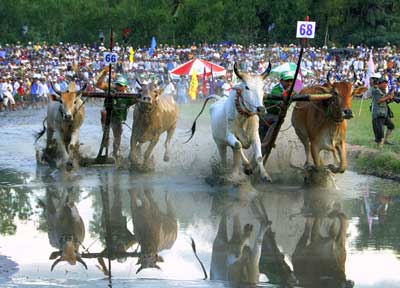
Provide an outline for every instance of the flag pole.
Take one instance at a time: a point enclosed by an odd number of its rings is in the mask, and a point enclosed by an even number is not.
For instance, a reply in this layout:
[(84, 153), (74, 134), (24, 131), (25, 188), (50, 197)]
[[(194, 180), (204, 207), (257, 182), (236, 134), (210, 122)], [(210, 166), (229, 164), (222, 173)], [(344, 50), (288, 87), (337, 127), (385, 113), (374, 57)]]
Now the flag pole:
[(361, 115), (362, 108), (364, 100), (364, 96), (362, 96), (362, 97), (359, 110), (358, 116), (360, 117)]

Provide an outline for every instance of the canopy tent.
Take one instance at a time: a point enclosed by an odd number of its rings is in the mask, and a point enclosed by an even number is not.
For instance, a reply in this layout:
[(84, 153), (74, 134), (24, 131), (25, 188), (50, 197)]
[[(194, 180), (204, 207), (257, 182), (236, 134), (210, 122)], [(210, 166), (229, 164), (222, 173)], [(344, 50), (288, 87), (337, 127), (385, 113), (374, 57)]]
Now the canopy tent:
[(224, 67), (202, 59), (195, 58), (173, 69), (169, 72), (172, 78), (176, 78), (183, 75), (191, 76), (194, 72), (200, 77), (204, 77), (204, 70), (207, 78), (211, 76), (211, 70), (214, 77), (223, 76), (227, 73)]

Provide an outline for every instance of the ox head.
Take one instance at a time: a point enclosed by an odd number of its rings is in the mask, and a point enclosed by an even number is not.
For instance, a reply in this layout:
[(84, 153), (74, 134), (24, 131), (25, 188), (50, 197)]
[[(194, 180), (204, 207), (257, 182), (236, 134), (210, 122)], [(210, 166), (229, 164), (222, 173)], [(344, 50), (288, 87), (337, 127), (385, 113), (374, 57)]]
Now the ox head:
[(163, 91), (158, 85), (152, 82), (148, 83), (150, 84), (144, 85), (142, 87), (141, 96), (139, 101), (142, 107), (146, 107), (146, 108), (150, 109), (156, 105), (160, 96), (162, 95)]
[(330, 76), (330, 71), (327, 76), (327, 84), (323, 86), (329, 89), (333, 96), (328, 100), (329, 112), (333, 119), (337, 122), (341, 122), (345, 119), (350, 119), (353, 117), (352, 108), (352, 99), (353, 95), (362, 94), (369, 89), (366, 87), (360, 87), (354, 88), (354, 82), (346, 81), (335, 82)]
[(74, 117), (76, 113), (81, 107), (83, 103), (81, 99), (81, 92), (86, 89), (86, 83), (80, 90), (76, 91), (75, 83), (70, 83), (67, 90), (65, 92), (61, 92), (53, 86), (53, 83), (51, 83), (51, 86), (56, 95), (51, 95), (51, 100), (60, 102), (61, 104), (59, 110), (61, 114), (64, 121), (73, 121)]
[(159, 270), (161, 270), (161, 269), (157, 264), (157, 262), (164, 262), (164, 259), (160, 256), (156, 254), (141, 254), (138, 260), (137, 264), (140, 264), (140, 266), (136, 272), (136, 274), (137, 274), (144, 269), (149, 268), (155, 268)]
[(242, 104), (246, 110), (250, 113), (264, 114), (266, 110), (263, 104), (264, 90), (264, 80), (268, 75), (271, 69), (271, 64), (269, 63), (268, 67), (262, 74), (258, 75), (254, 75), (238, 70), (237, 64), (235, 61), (234, 68), (234, 72), (238, 78), (242, 80), (242, 83), (239, 84), (239, 90), (243, 98)]
[(54, 271), (53, 270), (57, 264), (63, 261), (67, 262), (71, 265), (76, 265), (76, 261), (80, 263), (84, 266), (86, 270), (88, 269), (86, 263), (82, 260), (81, 256), (78, 252), (77, 246), (80, 247), (75, 242), (72, 235), (67, 237), (65, 237), (64, 241), (66, 241), (62, 244), (62, 248), (61, 251), (55, 252), (54, 252), (50, 255), (49, 259), (52, 260), (56, 259), (52, 265), (51, 267), (51, 271)]

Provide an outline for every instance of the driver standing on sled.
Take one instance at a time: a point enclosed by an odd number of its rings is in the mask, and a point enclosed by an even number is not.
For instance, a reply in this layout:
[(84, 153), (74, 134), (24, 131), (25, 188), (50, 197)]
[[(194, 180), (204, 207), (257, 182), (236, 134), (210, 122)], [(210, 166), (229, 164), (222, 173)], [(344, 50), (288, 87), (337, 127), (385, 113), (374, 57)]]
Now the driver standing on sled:
[[(117, 98), (113, 100), (113, 108), (111, 116), (111, 126), (113, 133), (114, 138), (113, 145), (113, 151), (112, 156), (116, 159), (121, 157), (120, 147), (122, 131), (123, 131), (122, 126), (126, 120), (129, 107), (134, 104), (134, 100), (126, 98)], [(111, 88), (111, 93), (128, 93), (127, 79), (121, 74), (116, 74), (113, 84)], [(105, 91), (108, 91), (108, 83), (104, 82), (105, 77), (109, 72), (109, 68), (107, 65), (102, 72), (96, 84), (96, 87)], [(106, 111), (104, 108), (101, 112), (101, 121), (103, 129), (104, 130), (106, 118)]]
[[(280, 105), (282, 104), (282, 100), (274, 100), (266, 98), (264, 100), (264, 105), (266, 109), (266, 114), (260, 116), (259, 133), (261, 141), (263, 145), (267, 143), (271, 137), (279, 118), (280, 110), (281, 112)], [(294, 71), (287, 71), (280, 74), (280, 82), (273, 87), (271, 91), (271, 95), (280, 96), (286, 97), (286, 94), (290, 88), (293, 82), (294, 78)]]

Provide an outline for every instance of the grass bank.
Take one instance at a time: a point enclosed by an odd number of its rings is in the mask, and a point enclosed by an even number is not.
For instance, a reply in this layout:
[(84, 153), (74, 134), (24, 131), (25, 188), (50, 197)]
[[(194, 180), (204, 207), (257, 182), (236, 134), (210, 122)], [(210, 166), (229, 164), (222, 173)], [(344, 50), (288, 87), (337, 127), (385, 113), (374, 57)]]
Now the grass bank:
[(390, 106), (396, 117), (392, 119), (395, 125), (395, 129), (389, 140), (395, 144), (391, 146), (387, 145), (380, 149), (377, 149), (372, 128), (371, 112), (369, 110), (371, 99), (365, 100), (355, 99), (353, 102), (353, 108), (354, 118), (348, 121), (347, 139), (347, 143), (354, 146), (349, 146), (349, 154), (353, 159), (354, 169), (361, 173), (370, 174), (382, 177), (389, 178), (396, 180), (400, 180), (400, 159), (399, 155), (400, 149), (400, 104), (392, 103)]

